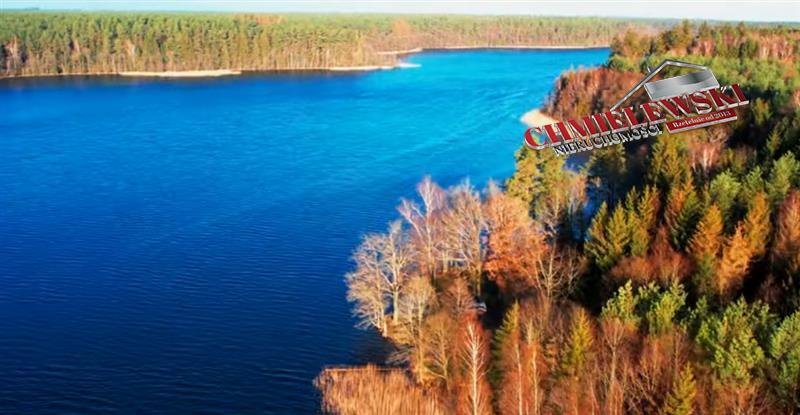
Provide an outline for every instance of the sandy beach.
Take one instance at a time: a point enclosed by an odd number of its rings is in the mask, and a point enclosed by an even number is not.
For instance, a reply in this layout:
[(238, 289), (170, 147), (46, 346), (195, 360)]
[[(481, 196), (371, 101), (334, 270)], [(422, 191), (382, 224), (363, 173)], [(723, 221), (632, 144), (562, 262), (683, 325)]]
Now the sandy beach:
[(351, 71), (363, 71), (384, 70), (388, 70), (396, 68), (396, 66), (390, 65), (365, 65), (361, 66), (338, 66), (326, 68), (318, 68), (318, 70), (325, 70), (342, 72)]
[(378, 55), (403, 55), (415, 53), (423, 51), (423, 48), (419, 47), (416, 48), (414, 48), (405, 50), (401, 50), (381, 51), (377, 52)]
[(538, 127), (559, 122), (555, 119), (542, 112), (541, 109), (537, 108), (527, 112), (523, 114), (520, 120), (529, 127)]
[(233, 75), (237, 75), (241, 74), (241, 70), (221, 69), (215, 70), (200, 70), (178, 71), (165, 71), (161, 72), (149, 71), (129, 71), (119, 72), (117, 75), (131, 77), (152, 77), (175, 78), (215, 77)]

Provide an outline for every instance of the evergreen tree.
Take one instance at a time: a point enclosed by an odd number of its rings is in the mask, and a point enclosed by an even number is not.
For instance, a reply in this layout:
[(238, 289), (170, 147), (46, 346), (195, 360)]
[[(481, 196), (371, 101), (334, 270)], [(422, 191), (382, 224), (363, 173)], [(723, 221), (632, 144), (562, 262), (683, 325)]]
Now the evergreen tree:
[(627, 281), (626, 284), (619, 288), (616, 294), (604, 306), (601, 313), (601, 319), (607, 320), (614, 319), (619, 321), (624, 324), (637, 325), (640, 319), (636, 312), (637, 300), (634, 294), (631, 281)]
[(706, 211), (699, 223), (697, 229), (689, 243), (688, 250), (694, 260), (700, 262), (707, 257), (716, 257), (720, 248), (722, 233), (722, 216), (719, 209), (716, 204), (712, 204)]
[(610, 244), (606, 237), (606, 222), (608, 219), (607, 204), (603, 202), (593, 218), (590, 226), (587, 232), (587, 240), (584, 248), (586, 252), (593, 261), (599, 268), (603, 269), (608, 266), (607, 252), (606, 247)]
[(509, 353), (509, 348), (519, 347), (520, 337), (520, 307), (518, 302), (514, 302), (506, 312), (500, 327), (496, 330), (493, 340), (493, 352), (496, 364), (492, 374), (496, 384), (509, 370), (508, 365), (504, 364), (504, 360)]
[(588, 232), (588, 238), (585, 249), (590, 256), (601, 270), (605, 270), (609, 269), (625, 254), (630, 238), (630, 231), (625, 212), (622, 206), (618, 205), (610, 216), (607, 213), (605, 202), (596, 215)]
[(762, 128), (766, 126), (768, 122), (772, 120), (773, 113), (770, 107), (769, 101), (761, 98), (756, 98), (752, 103), (752, 111), (753, 119), (755, 122), (756, 127)]
[(678, 284), (673, 284), (665, 291), (661, 289), (653, 283), (639, 289), (636, 294), (636, 302), (639, 314), (643, 316), (648, 332), (655, 335), (665, 334), (674, 328), (674, 320), (678, 312), (685, 305), (686, 295), (682, 286)]
[(593, 342), (592, 328), (591, 323), (585, 311), (581, 309), (577, 309), (573, 315), (566, 343), (563, 348), (560, 367), (562, 374), (569, 377), (579, 376), (584, 370), (587, 363)]
[(764, 154), (766, 159), (772, 160), (778, 153), (782, 145), (783, 141), (783, 131), (779, 128), (775, 127), (768, 135), (767, 141), (763, 149)]
[(609, 253), (614, 263), (624, 255), (629, 245), (630, 237), (630, 229), (633, 224), (629, 222), (624, 208), (621, 204), (616, 206), (608, 222), (606, 230), (607, 232), (607, 237), (610, 242), (609, 247)]
[(732, 217), (741, 185), (729, 171), (725, 171), (716, 176), (711, 182), (709, 186), (709, 194), (711, 201), (717, 205), (722, 215), (723, 221), (727, 229), (732, 229)]
[(708, 314), (700, 324), (696, 339), (698, 343), (706, 353), (706, 358), (717, 379), (723, 383), (744, 384), (751, 380), (754, 370), (764, 359), (764, 351), (758, 339), (769, 333), (773, 318), (766, 307), (760, 304), (748, 305), (744, 300), (740, 299), (724, 309), (721, 314)]
[(516, 153), (516, 170), (513, 176), (506, 181), (506, 188), (509, 195), (520, 199), (527, 203), (532, 216), (540, 221), (553, 230), (561, 224), (567, 211), (568, 197), (568, 190), (570, 179), (570, 172), (563, 168), (565, 159), (549, 151), (535, 151), (524, 147)]
[(687, 243), (694, 231), (702, 210), (702, 205), (690, 181), (685, 188), (676, 188), (671, 191), (667, 203), (665, 215), (666, 224), (668, 228), (671, 241), (677, 249), (682, 249)]
[(516, 163), (515, 173), (506, 181), (505, 187), (508, 194), (524, 201), (530, 206), (539, 193), (543, 191), (541, 184), (545, 179), (542, 173), (543, 168), (542, 165), (556, 158), (545, 156), (545, 152), (535, 151), (523, 146), (515, 155)]
[(800, 310), (785, 318), (781, 324), (775, 331), (770, 340), (769, 347), (769, 353), (772, 365), (776, 373), (775, 378), (777, 385), (778, 396), (787, 408), (791, 410), (800, 410)]
[(682, 188), (691, 178), (690, 164), (687, 159), (686, 152), (681, 141), (671, 137), (667, 131), (658, 136), (650, 154), (650, 158), (646, 175), (647, 182), (655, 185), (661, 189), (668, 191), (678, 188)]
[(690, 415), (694, 413), (694, 404), (696, 393), (696, 386), (694, 376), (690, 367), (687, 363), (683, 368), (674, 383), (671, 390), (667, 396), (663, 406), (660, 412), (661, 415)]
[(495, 379), (499, 393), (498, 404), (501, 414), (520, 414), (528, 405), (529, 386), (525, 352), (523, 348), (520, 317), (520, 308), (518, 303), (514, 303), (507, 311), (502, 324), (495, 334), (494, 342), (496, 367)]
[(606, 195), (606, 200), (613, 204), (620, 197), (620, 193), (625, 183), (627, 175), (627, 166), (625, 150), (624, 146), (617, 145), (603, 148), (592, 152), (585, 168), (587, 171), (590, 182), (601, 183), (598, 190)]
[(640, 195), (635, 191), (629, 192), (626, 201), (626, 214), (630, 231), (629, 252), (630, 256), (642, 256), (646, 254), (649, 248), (657, 222), (657, 216), (659, 205), (659, 194), (657, 189), (652, 186), (646, 186)]
[(699, 222), (698, 227), (689, 244), (688, 251), (695, 263), (695, 272), (693, 278), (695, 286), (699, 293), (708, 294), (713, 293), (714, 280), (713, 276), (715, 272), (722, 241), (722, 229), (723, 225), (720, 211), (715, 204), (712, 204)]
[(747, 206), (754, 198), (757, 193), (766, 191), (766, 188), (761, 167), (760, 166), (756, 166), (746, 174), (743, 179), (739, 194), (739, 202), (740, 206)]
[(629, 238), (629, 254), (633, 256), (639, 256), (645, 254), (648, 248), (650, 239), (649, 230), (638, 208), (640, 201), (637, 190), (634, 189), (629, 191), (626, 197), (625, 208), (625, 216), (626, 216), (630, 233)]
[(800, 172), (800, 161), (797, 161), (791, 152), (788, 152), (773, 163), (769, 178), (766, 184), (766, 191), (773, 206), (778, 206), (788, 193), (790, 188), (797, 183)]
[(771, 230), (770, 213), (770, 207), (766, 195), (762, 192), (758, 192), (750, 204), (744, 220), (743, 231), (752, 253), (755, 258), (761, 257), (766, 251), (768, 241)]
[(645, 186), (637, 206), (637, 209), (642, 222), (642, 226), (646, 229), (648, 233), (652, 232), (656, 227), (658, 218), (658, 213), (660, 206), (660, 198), (661, 196), (657, 188), (653, 186)]

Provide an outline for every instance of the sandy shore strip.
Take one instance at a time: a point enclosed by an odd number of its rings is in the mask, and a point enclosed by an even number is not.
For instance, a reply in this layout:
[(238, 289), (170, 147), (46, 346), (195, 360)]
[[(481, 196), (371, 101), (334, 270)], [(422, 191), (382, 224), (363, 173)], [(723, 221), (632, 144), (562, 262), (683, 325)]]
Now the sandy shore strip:
[(418, 48), (414, 48), (405, 50), (401, 50), (381, 51), (377, 52), (378, 55), (403, 55), (416, 53), (424, 51), (423, 50), (423, 48), (417, 47)]
[(418, 68), (422, 65), (413, 63), (403, 62), (399, 62), (394, 65), (376, 65), (354, 66), (343, 66), (324, 68), (319, 68), (320, 70), (337, 71), (341, 72), (348, 71), (363, 71), (384, 70), (401, 69), (414, 68)]
[(529, 127), (540, 127), (545, 125), (552, 124), (559, 121), (555, 119), (542, 112), (541, 109), (537, 108), (527, 112), (519, 119)]
[(363, 71), (384, 70), (388, 70), (393, 69), (397, 66), (391, 65), (366, 65), (362, 66), (340, 66), (325, 68), (319, 68), (319, 70), (324, 70), (344, 72), (349, 71)]
[(216, 77), (234, 75), (240, 75), (242, 71), (227, 69), (219, 69), (217, 70), (199, 70), (177, 71), (165, 71), (161, 72), (145, 71), (129, 71), (119, 72), (117, 75), (131, 77), (151, 77), (174, 78), (187, 78), (210, 77)]

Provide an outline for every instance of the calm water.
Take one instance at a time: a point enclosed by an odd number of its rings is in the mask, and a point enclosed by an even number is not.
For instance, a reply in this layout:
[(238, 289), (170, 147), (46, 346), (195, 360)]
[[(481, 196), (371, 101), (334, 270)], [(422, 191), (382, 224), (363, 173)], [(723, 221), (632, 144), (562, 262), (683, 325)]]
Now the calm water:
[(0, 83), (0, 380), (0, 413), (315, 413), (319, 401), (311, 382), (323, 365), (381, 361), (387, 347), (371, 332), (354, 329), (342, 277), (352, 265), (347, 258), (364, 232), (381, 230), (394, 216), (399, 197), (412, 195), (414, 184), (426, 173), (448, 186), (467, 176), (480, 186), (490, 178), (504, 179), (513, 171), (513, 153), (521, 144), (520, 114), (541, 103), (561, 70), (604, 62), (608, 50), (584, 51), (491, 51), (424, 53), (408, 58), (420, 68), (357, 74), (268, 75), (186, 81), (95, 79), (46, 80)]

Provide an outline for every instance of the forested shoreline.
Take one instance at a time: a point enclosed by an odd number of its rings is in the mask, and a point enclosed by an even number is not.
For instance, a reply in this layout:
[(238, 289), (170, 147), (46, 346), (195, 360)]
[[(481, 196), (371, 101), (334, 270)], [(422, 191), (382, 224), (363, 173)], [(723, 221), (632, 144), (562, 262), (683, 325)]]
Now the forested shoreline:
[(662, 59), (677, 59), (709, 65), (722, 84), (739, 83), (751, 101), (734, 123), (597, 150), (579, 172), (565, 169), (565, 160), (548, 151), (519, 150), (515, 174), (502, 185), (492, 184), (480, 191), (467, 182), (445, 189), (426, 177), (418, 186), (416, 200), (403, 200), (398, 207), (399, 218), (385, 232), (366, 235), (354, 254), (355, 269), (347, 275), (348, 296), (363, 327), (374, 329), (397, 346), (387, 366), (324, 370), (317, 379), (324, 412), (343, 414), (754, 414), (800, 413), (800, 91), (800, 33), (797, 29), (696, 25), (685, 22), (654, 36), (627, 31), (612, 42), (612, 55), (605, 67), (564, 73), (544, 110), (563, 120), (606, 109)]
[(513, 46), (520, 45), (551, 46), (604, 46), (610, 43), (614, 35), (628, 29), (653, 33), (667, 26), (668, 22), (587, 18), (511, 17), (396, 15), (312, 15), (298, 14), (282, 15), (260, 14), (21, 12), (3, 11), (0, 15), (0, 77), (81, 74), (111, 74), (129, 71), (178, 71), (228, 69), (253, 71), (319, 69), (338, 67), (395, 65), (398, 56), (381, 52), (421, 48)]

